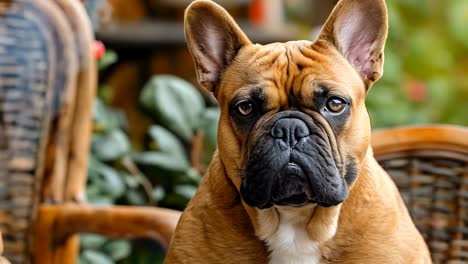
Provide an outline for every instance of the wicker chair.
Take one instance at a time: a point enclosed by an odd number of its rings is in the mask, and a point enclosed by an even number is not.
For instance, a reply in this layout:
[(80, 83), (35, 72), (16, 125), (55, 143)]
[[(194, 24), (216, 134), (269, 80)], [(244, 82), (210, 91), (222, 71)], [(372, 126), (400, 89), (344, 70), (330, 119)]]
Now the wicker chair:
[(445, 263), (455, 264), (468, 263), (468, 128), (453, 126), (429, 126), (425, 127), (409, 127), (389, 129), (378, 131), (373, 134), (372, 143), (375, 157), (387, 172), (392, 176), (400, 190), (402, 196), (417, 227), (423, 235), (430, 249), (434, 264)]
[(120, 206), (96, 208), (86, 204), (84, 194), (91, 129), (91, 112), (96, 86), (96, 68), (91, 48), (93, 43), (92, 30), (84, 9), (78, 0), (0, 0), (0, 232), (3, 236), (4, 256), (14, 264), (32, 263), (59, 264), (75, 263), (78, 250), (77, 233), (96, 233), (111, 237), (148, 238), (157, 240), (167, 247), (179, 217), (179, 212), (157, 208), (127, 207)]

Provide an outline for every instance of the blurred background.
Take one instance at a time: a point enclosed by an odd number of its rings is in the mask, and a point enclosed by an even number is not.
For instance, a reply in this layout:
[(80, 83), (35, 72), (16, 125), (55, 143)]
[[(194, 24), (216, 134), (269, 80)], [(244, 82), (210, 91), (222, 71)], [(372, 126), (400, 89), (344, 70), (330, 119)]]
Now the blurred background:
[[(85, 0), (85, 4), (92, 19), (99, 42), (94, 47), (100, 70), (100, 84), (94, 108), (94, 126), (87, 189), (89, 203), (104, 205), (110, 204), (158, 206), (182, 210), (194, 193), (213, 151), (216, 147), (216, 134), (219, 112), (214, 99), (197, 85), (192, 60), (186, 46), (183, 30), (183, 13), (190, 0)], [(468, 125), (468, 0), (388, 0), (390, 30), (385, 52), (384, 76), (370, 91), (367, 103), (374, 129), (399, 125), (427, 123), (446, 123)], [(332, 0), (219, 0), (221, 4), (232, 14), (253, 42), (264, 43), (302, 39), (313, 40), (336, 2)], [(96, 235), (82, 235), (81, 240), (81, 252), (79, 263), (161, 263), (164, 257), (163, 248), (151, 241), (110, 240)]]

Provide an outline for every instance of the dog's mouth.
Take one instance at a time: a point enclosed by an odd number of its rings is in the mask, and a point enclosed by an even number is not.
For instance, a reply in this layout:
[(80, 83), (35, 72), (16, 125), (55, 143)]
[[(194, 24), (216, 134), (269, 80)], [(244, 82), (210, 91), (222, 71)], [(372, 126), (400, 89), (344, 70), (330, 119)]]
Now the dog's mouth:
[(274, 205), (298, 207), (313, 203), (323, 207), (329, 207), (336, 204), (333, 203), (321, 201), (319, 197), (314, 193), (307, 176), (306, 175), (303, 170), (298, 164), (289, 162), (280, 172), (272, 188), (271, 197), (268, 204)]
[(299, 165), (291, 162), (284, 166), (278, 174), (275, 182), (272, 187), (270, 203), (276, 205), (286, 205), (298, 207), (312, 202), (312, 197), (305, 173)]
[[(301, 207), (310, 204), (316, 204), (322, 207), (327, 207), (334, 206), (342, 202), (342, 199), (328, 199), (323, 195), (315, 193), (310, 181), (306, 174), (298, 164), (294, 163), (288, 163), (277, 175), (275, 180), (272, 184), (269, 196), (266, 200), (262, 202), (251, 198), (256, 196), (249, 195), (252, 193), (240, 192), (245, 202), (251, 206), (261, 209), (265, 209), (274, 206), (282, 206)], [(258, 190), (258, 192), (263, 193), (267, 190)], [(241, 187), (245, 186), (243, 183)]]
[(303, 206), (310, 203), (313, 203), (313, 201), (310, 201), (307, 197), (305, 193), (301, 193), (303, 194), (295, 194), (277, 201), (274, 201), (274, 205), (286, 206), (299, 207)]

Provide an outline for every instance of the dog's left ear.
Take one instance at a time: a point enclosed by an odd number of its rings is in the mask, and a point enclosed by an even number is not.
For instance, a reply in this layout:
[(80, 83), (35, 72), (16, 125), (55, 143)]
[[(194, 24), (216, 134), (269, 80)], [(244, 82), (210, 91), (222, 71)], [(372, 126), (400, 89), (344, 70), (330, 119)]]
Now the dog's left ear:
[(384, 0), (340, 0), (335, 7), (326, 22), (319, 37), (319, 40), (324, 40), (329, 42), (335, 46), (354, 68), (358, 71), (362, 78), (367, 90), (382, 76), (384, 58), (383, 51), (388, 29), (387, 12), (386, 6)]

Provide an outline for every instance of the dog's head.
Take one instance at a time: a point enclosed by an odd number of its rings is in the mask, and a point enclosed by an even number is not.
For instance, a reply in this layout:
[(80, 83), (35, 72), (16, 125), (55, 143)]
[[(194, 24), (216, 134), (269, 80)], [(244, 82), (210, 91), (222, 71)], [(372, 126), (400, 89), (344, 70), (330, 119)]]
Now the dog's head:
[(239, 190), (243, 200), (252, 207), (267, 208), (276, 205), (301, 206), (312, 202), (324, 207), (338, 205), (347, 198), (349, 189), (358, 174), (359, 166), (368, 149), (370, 137), (370, 124), (365, 105), (365, 97), (369, 88), (382, 75), (384, 42), (387, 34), (387, 18), (385, 0), (340, 0), (326, 22), (318, 39), (313, 42), (297, 41), (264, 45), (252, 44), (224, 9), (211, 1), (196, 1), (190, 5), (185, 14), (185, 31), (189, 48), (194, 60), (199, 81), (204, 87), (214, 93), (221, 108), (218, 142), (219, 153), (229, 176)]

